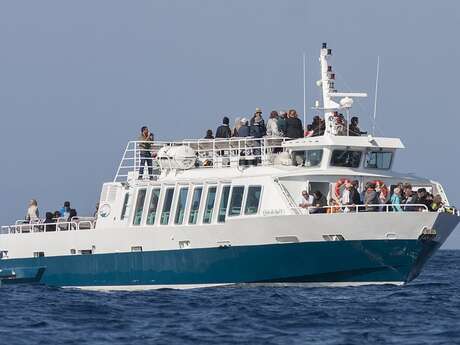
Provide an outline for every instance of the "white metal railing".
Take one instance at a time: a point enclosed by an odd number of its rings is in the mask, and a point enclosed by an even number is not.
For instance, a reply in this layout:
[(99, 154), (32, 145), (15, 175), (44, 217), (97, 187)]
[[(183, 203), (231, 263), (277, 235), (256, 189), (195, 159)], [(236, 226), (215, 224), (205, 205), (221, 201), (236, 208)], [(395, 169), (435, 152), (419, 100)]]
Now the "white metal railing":
[[(174, 142), (152, 141), (132, 141), (128, 142), (114, 179), (114, 182), (127, 180), (132, 172), (138, 174), (141, 169), (152, 175), (160, 175), (160, 168), (173, 168), (172, 159), (168, 161), (167, 157), (162, 157), (161, 163), (157, 154), (163, 147), (172, 147), (185, 146), (192, 149), (195, 154), (193, 158), (194, 162), (193, 167), (200, 168), (227, 167), (253, 163), (259, 165), (272, 165), (277, 154), (284, 151), (283, 143), (290, 138), (276, 137), (266, 137), (261, 138), (245, 137), (246, 138), (212, 139), (205, 139), (187, 140)], [(151, 149), (147, 149), (140, 147), (144, 144), (151, 145)]]
[[(304, 207), (296, 207), (290, 208), (296, 211), (305, 214), (326, 214), (339, 213), (378, 212), (396, 212), (429, 212), (428, 207), (424, 204), (375, 204), (345, 205), (339, 204), (337, 205), (331, 205), (320, 207), (311, 206), (303, 208)], [(402, 210), (400, 211), (396, 211), (395, 208), (399, 206)]]
[(96, 221), (94, 217), (73, 217), (70, 221), (63, 219), (58, 219), (54, 222), (50, 222), (46, 223), (42, 221), (40, 222), (35, 221), (30, 223), (20, 220), (16, 221), (14, 225), (1, 226), (0, 230), (0, 234), (14, 234), (31, 233), (54, 232), (58, 231), (81, 230), (91, 230), (95, 228)]

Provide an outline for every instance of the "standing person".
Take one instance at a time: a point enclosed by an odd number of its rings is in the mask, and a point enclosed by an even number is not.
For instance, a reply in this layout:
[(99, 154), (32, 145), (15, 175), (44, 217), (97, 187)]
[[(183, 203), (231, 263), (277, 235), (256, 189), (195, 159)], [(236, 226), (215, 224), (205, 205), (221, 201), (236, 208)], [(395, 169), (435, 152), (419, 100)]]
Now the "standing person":
[(304, 190), (303, 192), (302, 190), (302, 195), (299, 201), (299, 207), (307, 209), (312, 206), (313, 206), (314, 202), (314, 196), (311, 194), (306, 190)]
[(395, 187), (397, 188), (394, 188), (393, 193), (390, 199), (390, 201), (392, 205), (393, 211), (395, 211), (399, 212), (403, 211), (401, 207), (401, 190), (399, 187)]
[(270, 136), (281, 136), (280, 133), (280, 131), (278, 129), (278, 118), (279, 116), (277, 111), (273, 111), (270, 113), (270, 117), (267, 122), (267, 135)]
[(407, 184), (404, 190), (405, 199), (404, 204), (410, 206), (404, 206), (404, 210), (407, 211), (417, 211), (417, 207), (412, 205), (418, 204), (418, 199), (416, 195), (414, 193), (410, 184)]
[(262, 111), (260, 108), (256, 108), (256, 110), (253, 117), (252, 117), (250, 121), (250, 125), (252, 129), (251, 136), (253, 136), (256, 138), (260, 138), (266, 135), (267, 131), (264, 120), (262, 116)]
[(358, 117), (355, 117), (355, 116), (351, 118), (351, 122), (349, 126), (349, 136), (358, 136), (365, 135), (368, 133), (366, 132), (362, 132), (359, 127), (359, 121)]
[(153, 134), (149, 131), (148, 127), (144, 126), (141, 129), (141, 133), (138, 139), (139, 143), (138, 144), (138, 148), (140, 151), (140, 166), (138, 179), (142, 179), (144, 171), (145, 164), (147, 164), (148, 168), (149, 179), (153, 179), (153, 167), (152, 154), (151, 152), (152, 148), (152, 144), (154, 140)]
[(241, 126), (241, 117), (237, 117), (235, 120), (235, 125), (232, 132), (232, 137), (238, 137), (238, 131)]
[(288, 116), (286, 120), (286, 136), (292, 139), (296, 139), (304, 137), (303, 136), (303, 128), (301, 120), (298, 117), (296, 110), (292, 109), (288, 111)]
[[(432, 203), (432, 198), (430, 197), (429, 196), (427, 191), (426, 188), (419, 188), (417, 191), (417, 197), (418, 201), (417, 202), (418, 204), (422, 204), (427, 206), (428, 211), (432, 211), (431, 205)], [(423, 210), (424, 210), (423, 206), (418, 209)]]
[(248, 120), (247, 119), (243, 117), (241, 120), (239, 129), (238, 130), (238, 137), (246, 137), (250, 136), (250, 132), (248, 124)]
[[(262, 112), (260, 108), (256, 108), (256, 111), (250, 122), (250, 135), (254, 138), (263, 138), (266, 134), (266, 128), (265, 123), (262, 117)], [(261, 140), (256, 140), (252, 142), (254, 148), (253, 151), (253, 155), (256, 157), (254, 162), (256, 166), (261, 160)]]
[(357, 180), (353, 180), (351, 183), (352, 186), (351, 193), (350, 197), (354, 205), (359, 205), (362, 203), (361, 198), (359, 191), (359, 181)]
[(36, 200), (35, 199), (31, 199), (29, 202), (29, 204), (27, 212), (25, 218), (26, 222), (30, 223), (39, 219), (39, 213), (38, 204)]
[(379, 200), (379, 202), (382, 206), (379, 207), (379, 211), (383, 212), (385, 210), (385, 206), (382, 205), (385, 205), (387, 202), (387, 196), (384, 190), (386, 190), (386, 188), (384, 184), (380, 184), (380, 182), (378, 182), (377, 181), (375, 190), (378, 194)]
[(325, 208), (327, 205), (327, 201), (325, 196), (319, 191), (315, 191), (313, 194), (314, 197), (313, 206), (316, 208), (312, 210), (311, 213), (326, 213), (327, 210)]
[(280, 111), (280, 113), (277, 120), (277, 127), (280, 134), (280, 136), (286, 136), (287, 130), (287, 125), (286, 121), (287, 117), (287, 113), (284, 111)]
[(219, 126), (216, 131), (215, 138), (230, 138), (232, 135), (231, 130), (229, 126), (229, 118), (225, 116), (222, 121), (222, 125)]
[(380, 202), (378, 193), (375, 190), (375, 184), (371, 183), (368, 183), (367, 188), (365, 192), (364, 197), (365, 211), (370, 212), (375, 212), (379, 210), (378, 206)]
[[(298, 118), (296, 110), (292, 109), (288, 111), (288, 116), (286, 120), (286, 137), (291, 139), (295, 139), (302, 138), (304, 135), (302, 124), (301, 120)], [(293, 164), (297, 166), (302, 166), (304, 163), (304, 151), (293, 151), (292, 156)]]
[[(240, 122), (240, 126), (238, 130), (238, 137), (244, 138), (245, 137), (249, 137), (250, 135), (250, 130), (248, 125), (248, 121), (247, 119), (243, 117)], [(240, 147), (243, 148), (240, 152), (240, 156), (242, 157), (239, 162), (240, 165), (242, 165), (246, 166), (248, 163), (247, 159), (244, 157), (251, 155), (251, 151), (250, 150), (246, 150), (244, 149), (246, 145), (246, 141), (241, 141), (240, 143)]]

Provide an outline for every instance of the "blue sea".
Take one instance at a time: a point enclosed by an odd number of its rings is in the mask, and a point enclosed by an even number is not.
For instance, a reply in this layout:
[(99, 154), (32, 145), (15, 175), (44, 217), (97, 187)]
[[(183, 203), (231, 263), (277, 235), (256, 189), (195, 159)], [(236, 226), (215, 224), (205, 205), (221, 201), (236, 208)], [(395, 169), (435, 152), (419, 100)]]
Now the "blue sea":
[(390, 285), (336, 288), (277, 287), (250, 287), (212, 288), (189, 290), (156, 290), (140, 292), (90, 292), (70, 289), (50, 288), (42, 286), (8, 286), (0, 288), (0, 344), (169, 344), (418, 344), (460, 344), (460, 251), (444, 251), (439, 252), (430, 261), (420, 277), (407, 286), (399, 287)]

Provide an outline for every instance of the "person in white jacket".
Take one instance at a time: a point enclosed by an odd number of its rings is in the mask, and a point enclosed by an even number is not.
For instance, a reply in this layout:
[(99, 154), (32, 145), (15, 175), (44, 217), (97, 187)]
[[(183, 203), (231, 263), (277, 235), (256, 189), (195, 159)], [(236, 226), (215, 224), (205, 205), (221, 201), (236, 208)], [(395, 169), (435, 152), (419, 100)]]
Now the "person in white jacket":
[(278, 112), (276, 111), (272, 111), (266, 125), (267, 129), (267, 135), (270, 136), (281, 136), (281, 133), (279, 132), (277, 123), (278, 119)]
[(39, 212), (37, 200), (33, 199), (31, 200), (30, 200), (28, 209), (26, 215), (25, 219), (27, 222), (31, 222), (36, 220), (39, 219)]

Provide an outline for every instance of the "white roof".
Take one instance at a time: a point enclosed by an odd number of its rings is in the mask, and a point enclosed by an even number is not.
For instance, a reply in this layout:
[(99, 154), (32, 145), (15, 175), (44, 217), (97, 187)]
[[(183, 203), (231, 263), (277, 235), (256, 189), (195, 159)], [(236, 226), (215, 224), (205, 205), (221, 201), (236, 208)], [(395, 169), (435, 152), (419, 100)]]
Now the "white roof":
[(282, 146), (289, 147), (304, 147), (306, 146), (311, 147), (340, 146), (360, 147), (367, 148), (401, 149), (405, 148), (403, 144), (399, 138), (391, 138), (367, 136), (337, 136), (323, 135), (325, 136), (310, 137), (302, 138), (285, 142)]

